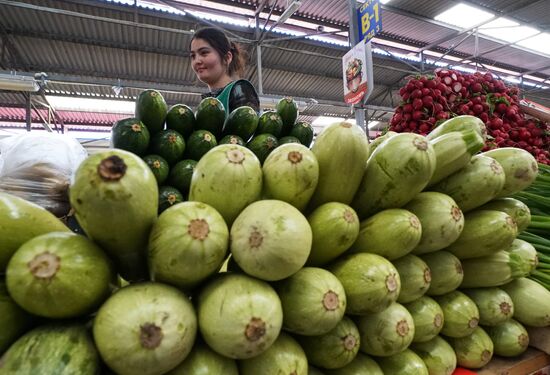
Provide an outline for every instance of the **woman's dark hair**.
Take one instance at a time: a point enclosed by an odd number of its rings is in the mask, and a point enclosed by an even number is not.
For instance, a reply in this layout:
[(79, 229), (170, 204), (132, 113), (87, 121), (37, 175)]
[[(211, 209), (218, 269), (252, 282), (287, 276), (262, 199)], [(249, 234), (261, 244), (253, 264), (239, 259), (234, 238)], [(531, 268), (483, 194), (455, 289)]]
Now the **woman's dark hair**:
[(223, 31), (212, 27), (208, 27), (197, 30), (191, 40), (200, 39), (204, 40), (212, 46), (222, 58), (222, 61), (226, 59), (228, 52), (232, 52), (232, 60), (228, 67), (228, 74), (231, 76), (235, 75), (240, 76), (243, 74), (245, 66), (245, 61), (247, 57), (247, 53), (237, 44), (230, 41)]

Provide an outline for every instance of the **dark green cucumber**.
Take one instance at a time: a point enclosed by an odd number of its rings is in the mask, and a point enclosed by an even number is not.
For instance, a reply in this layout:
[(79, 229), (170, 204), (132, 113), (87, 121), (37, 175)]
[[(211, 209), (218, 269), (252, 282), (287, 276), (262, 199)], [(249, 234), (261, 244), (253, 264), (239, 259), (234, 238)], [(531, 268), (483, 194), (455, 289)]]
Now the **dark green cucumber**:
[(143, 159), (150, 168), (154, 175), (157, 181), (157, 184), (160, 185), (165, 181), (169, 174), (169, 167), (168, 163), (165, 159), (158, 155), (150, 154), (151, 155), (144, 156)]
[(198, 162), (194, 160), (187, 159), (179, 162), (173, 166), (170, 172), (167, 182), (169, 185), (174, 187), (178, 190), (183, 194), (187, 195), (190, 188), (192, 175), (195, 167)]
[(177, 104), (170, 107), (166, 116), (166, 128), (174, 130), (180, 133), (186, 140), (190, 136), (194, 129), (196, 121), (195, 116), (192, 110), (189, 106), (182, 104)]
[(223, 130), (223, 135), (236, 135), (240, 137), (245, 141), (249, 140), (257, 129), (259, 119), (255, 110), (248, 106), (241, 106), (232, 111), (229, 115), (225, 123)]
[(235, 144), (243, 146), (245, 146), (245, 144), (242, 138), (238, 136), (234, 135), (227, 135), (222, 138), (218, 144)]
[(289, 135), (292, 128), (295, 123), (298, 116), (298, 107), (296, 103), (292, 97), (283, 97), (278, 103), (276, 107), (277, 113), (281, 116), (283, 123), (283, 127), (281, 135), (284, 136)]
[(280, 145), (288, 143), (296, 143), (301, 144), (300, 140), (297, 138), (293, 136), (286, 136), (284, 137), (283, 137), (278, 140), (278, 144)]
[(191, 134), (187, 141), (186, 146), (186, 158), (199, 161), (201, 157), (211, 149), (217, 145), (216, 137), (210, 132), (206, 130), (197, 130)]
[(142, 156), (146, 151), (149, 145), (150, 138), (150, 134), (146, 126), (142, 122), (135, 118), (126, 118), (118, 121), (113, 125), (111, 133), (111, 140), (114, 148), (122, 149)]
[(312, 139), (313, 141), (314, 132), (313, 128), (310, 123), (302, 121), (295, 123), (291, 130), (289, 135), (297, 138), (300, 142), (302, 144), (307, 147), (311, 146)]
[(173, 165), (183, 157), (185, 149), (185, 141), (182, 135), (175, 131), (170, 129), (164, 130), (152, 137), (150, 151), (155, 154), (159, 155), (167, 161), (169, 165)]
[(217, 137), (220, 137), (224, 125), (225, 117), (225, 110), (221, 101), (213, 97), (209, 97), (202, 100), (199, 104), (195, 115), (196, 121), (195, 130), (208, 130)]
[(255, 137), (246, 145), (258, 158), (262, 164), (267, 157), (278, 145), (277, 138), (270, 134), (261, 134)]
[(135, 117), (139, 120), (143, 122), (151, 134), (152, 135), (157, 133), (164, 129), (164, 124), (167, 111), (167, 105), (161, 93), (155, 90), (146, 90), (141, 93), (137, 99), (135, 107)]
[(160, 214), (167, 209), (178, 203), (183, 202), (184, 199), (182, 194), (175, 188), (170, 186), (161, 186), (159, 189), (159, 208), (158, 213)]
[(283, 125), (283, 121), (281, 117), (277, 112), (273, 111), (265, 112), (259, 117), (257, 131), (256, 129), (256, 134), (264, 134), (266, 133), (274, 135), (276, 137), (280, 137), (282, 131)]

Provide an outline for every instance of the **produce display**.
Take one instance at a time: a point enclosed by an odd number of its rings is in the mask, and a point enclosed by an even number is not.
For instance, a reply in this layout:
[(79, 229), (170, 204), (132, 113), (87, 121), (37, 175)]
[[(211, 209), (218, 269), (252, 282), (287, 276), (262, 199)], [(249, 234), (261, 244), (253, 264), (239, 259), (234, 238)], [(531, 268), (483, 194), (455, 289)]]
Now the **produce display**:
[[(136, 101), (135, 117), (120, 120), (114, 124), (112, 131), (112, 147), (131, 152), (143, 158), (152, 170), (159, 188), (159, 213), (189, 197), (192, 172), (197, 164), (207, 152), (219, 144), (234, 144), (245, 146), (254, 153), (262, 165), (275, 148), (286, 143), (298, 143), (310, 148), (314, 135), (313, 127), (308, 122), (298, 121), (298, 108), (294, 100), (289, 97), (282, 98), (274, 111), (265, 111), (260, 117), (252, 107), (244, 106), (235, 109), (228, 114), (219, 100), (212, 97), (202, 99), (195, 112), (186, 104), (176, 104), (168, 108), (162, 94), (155, 90), (146, 90), (141, 93)], [(315, 183), (308, 189), (313, 191)]]
[(507, 147), (516, 147), (526, 150), (534, 156), (539, 163), (550, 165), (550, 125), (537, 119), (527, 118), (519, 104), (520, 96), (519, 87), (509, 86), (490, 73), (475, 72), (471, 74), (447, 69), (438, 69), (431, 75), (423, 75), (410, 78), (406, 85), (401, 88), (399, 93), (403, 101), (396, 109), (391, 121), (389, 130), (396, 132), (412, 132), (425, 135), (436, 129), (441, 122), (456, 116), (467, 115), (476, 116), (486, 125), (488, 138), (484, 149)]
[[(479, 153), (485, 145), (483, 120), (467, 115), (450, 119), (427, 134), (391, 134), (371, 147), (363, 130), (347, 121), (327, 126), (310, 149), (312, 131), (297, 119), (296, 104), (289, 98), (281, 99), (276, 111), (259, 117), (245, 107), (227, 116), (215, 98), (203, 99), (195, 114), (184, 104), (168, 109), (159, 92), (147, 91), (138, 99), (134, 124), (121, 123), (119, 137), (132, 136), (138, 144), (146, 138), (135, 136), (140, 120), (151, 134), (149, 146), (131, 151), (117, 148), (92, 155), (80, 165), (70, 190), (70, 201), (85, 235), (70, 233), (42, 208), (0, 192), (0, 351), (0, 374), (62, 373), (61, 366), (71, 373), (172, 374), (308, 375), (313, 374), (451, 374), (457, 366), (475, 369), (485, 366), (494, 355), (517, 356), (525, 351), (529, 340), (526, 328), (550, 326), (550, 292), (545, 281), (550, 256), (544, 207), (547, 198), (536, 192), (547, 185), (548, 170), (528, 152), (518, 148), (502, 148)], [(304, 143), (284, 143), (267, 153), (264, 141), (256, 150), (239, 144), (267, 137), (277, 140), (289, 135)]]

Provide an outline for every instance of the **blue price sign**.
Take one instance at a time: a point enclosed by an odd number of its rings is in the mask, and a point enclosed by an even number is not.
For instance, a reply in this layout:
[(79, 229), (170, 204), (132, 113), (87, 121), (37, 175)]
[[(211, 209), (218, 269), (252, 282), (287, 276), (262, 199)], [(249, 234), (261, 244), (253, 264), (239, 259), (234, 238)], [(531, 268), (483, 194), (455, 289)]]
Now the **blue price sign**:
[(368, 0), (360, 6), (357, 10), (358, 17), (359, 33), (359, 40), (367, 42), (380, 32), (382, 31), (382, 27), (381, 10), (379, 0)]

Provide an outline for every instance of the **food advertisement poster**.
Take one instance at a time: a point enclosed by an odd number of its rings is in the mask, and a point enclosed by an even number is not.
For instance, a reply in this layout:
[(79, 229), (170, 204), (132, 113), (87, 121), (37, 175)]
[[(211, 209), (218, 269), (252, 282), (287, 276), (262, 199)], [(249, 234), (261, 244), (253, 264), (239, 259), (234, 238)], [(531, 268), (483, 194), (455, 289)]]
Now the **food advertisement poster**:
[(361, 102), (368, 90), (367, 74), (366, 67), (367, 69), (365, 46), (365, 42), (360, 42), (347, 53), (343, 56), (343, 71), (344, 93), (344, 101), (349, 104), (357, 104)]

